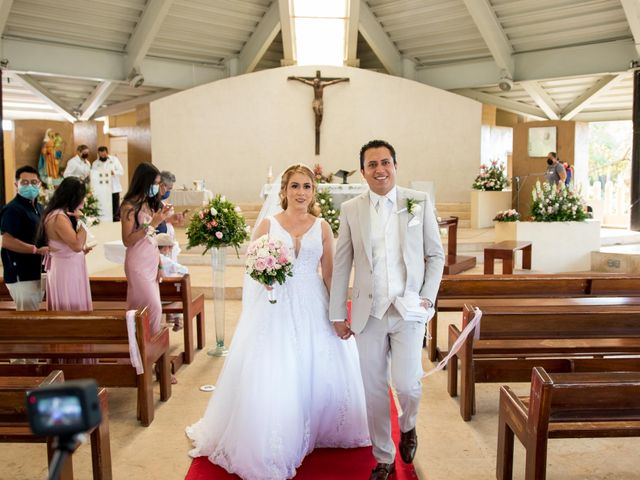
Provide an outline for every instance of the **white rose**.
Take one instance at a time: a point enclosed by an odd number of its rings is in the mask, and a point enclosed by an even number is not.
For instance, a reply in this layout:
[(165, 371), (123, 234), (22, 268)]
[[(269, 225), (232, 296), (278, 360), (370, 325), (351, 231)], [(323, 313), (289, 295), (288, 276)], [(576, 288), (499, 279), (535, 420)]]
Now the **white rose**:
[(212, 216), (216, 216), (218, 212), (217, 211), (214, 207), (211, 207), (210, 212)]
[(323, 206), (325, 203), (326, 203), (324, 199), (321, 199), (320, 202)]
[(261, 248), (257, 251), (256, 256), (259, 258), (265, 258), (269, 256), (269, 251), (265, 248)]
[(422, 208), (420, 204), (415, 204), (413, 207), (413, 213), (414, 215), (418, 215), (421, 212)]

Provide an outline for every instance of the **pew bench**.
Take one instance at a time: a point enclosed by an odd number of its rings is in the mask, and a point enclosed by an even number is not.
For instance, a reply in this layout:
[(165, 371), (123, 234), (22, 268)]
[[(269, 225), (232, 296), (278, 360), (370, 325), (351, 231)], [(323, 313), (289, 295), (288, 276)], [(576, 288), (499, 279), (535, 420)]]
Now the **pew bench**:
[(599, 273), (593, 273), (563, 274), (558, 275), (540, 274), (512, 275), (445, 275), (441, 282), (435, 307), (436, 311), (435, 315), (428, 325), (429, 338), (426, 343), (429, 360), (436, 361), (443, 357), (446, 352), (440, 352), (437, 346), (437, 312), (462, 311), (464, 305), (478, 299), (511, 298), (567, 298), (597, 296), (616, 296), (629, 297), (640, 296), (640, 276), (634, 275)]
[[(195, 318), (197, 349), (204, 349), (205, 343), (204, 294), (193, 296), (191, 288), (190, 275), (187, 274), (181, 277), (172, 277), (166, 278), (159, 284), (163, 313), (168, 314), (182, 314), (184, 321), (183, 333), (184, 341), (184, 351), (172, 360), (172, 368), (174, 372), (183, 364), (191, 364), (194, 357), (194, 330), (192, 322)], [(123, 277), (91, 277), (90, 283), (92, 298), (95, 303), (94, 310), (101, 306), (98, 302), (121, 302), (123, 306), (126, 300), (127, 284), (127, 279)]]
[[(64, 382), (63, 372), (59, 370), (54, 370), (46, 377), (39, 376), (35, 377), (5, 376), (0, 377), (0, 443), (47, 443), (47, 449), (48, 461), (51, 462), (54, 451), (52, 437), (37, 436), (32, 433), (29, 425), (25, 403), (25, 396), (27, 391), (43, 386)], [(91, 452), (93, 476), (94, 480), (112, 480), (112, 469), (109, 432), (109, 412), (107, 396), (107, 389), (99, 388), (98, 394), (102, 415), (102, 422), (90, 431)], [(72, 460), (73, 456), (69, 456), (61, 468), (60, 475), (60, 480), (73, 480), (73, 467)]]
[[(187, 274), (181, 277), (174, 277), (164, 278), (160, 284), (160, 291), (163, 313), (168, 314), (182, 314), (184, 321), (183, 333), (184, 341), (184, 351), (171, 359), (171, 363), (173, 374), (183, 365), (192, 363), (195, 354), (194, 343), (194, 329), (192, 321), (196, 319), (195, 335), (198, 349), (204, 349), (205, 343), (204, 294), (193, 296), (191, 289), (190, 276)], [(91, 277), (90, 285), (94, 310), (117, 310), (126, 308), (127, 282), (126, 277)], [(15, 306), (3, 281), (0, 278), (0, 310), (15, 310)], [(46, 310), (46, 303), (42, 302), (42, 310)]]
[(44, 376), (54, 370), (62, 370), (66, 379), (93, 378), (102, 387), (135, 387), (137, 391), (137, 417), (144, 426), (150, 425), (154, 418), (153, 382), (155, 364), (159, 371), (160, 399), (165, 402), (171, 395), (170, 367), (168, 354), (169, 344), (169, 331), (165, 325), (156, 335), (151, 334), (147, 312), (145, 308), (135, 314), (135, 335), (144, 370), (139, 376), (130, 360), (129, 341), (125, 313), (121, 311), (75, 312), (16, 312), (0, 311), (0, 360), (20, 358), (45, 359), (49, 363), (21, 364), (0, 364), (0, 375)]
[(640, 436), (640, 372), (577, 373), (549, 374), (542, 368), (536, 367), (532, 370), (530, 397), (517, 397), (508, 386), (503, 386), (500, 391), (497, 461), (497, 480), (512, 480), (514, 436), (522, 443), (526, 451), (525, 480), (544, 480), (546, 476), (547, 452), (548, 440), (555, 438), (634, 437)]
[[(458, 361), (460, 365), (460, 411), (463, 419), (468, 422), (475, 411), (475, 384), (498, 382), (529, 382), (532, 368), (538, 366), (552, 372), (595, 371), (602, 369), (602, 364), (614, 361), (608, 357), (617, 357), (616, 366), (606, 369), (619, 368), (640, 371), (640, 305), (599, 305), (547, 306), (525, 307), (515, 301), (511, 306), (494, 307), (490, 306), (484, 308), (478, 338), (474, 338), (474, 331), (467, 337), (459, 351), (450, 359), (448, 371), (448, 391), (451, 397), (457, 396), (458, 378)], [(470, 323), (474, 316), (474, 307), (466, 305), (463, 311), (463, 328)], [(454, 325), (449, 325), (449, 349), (462, 332)]]

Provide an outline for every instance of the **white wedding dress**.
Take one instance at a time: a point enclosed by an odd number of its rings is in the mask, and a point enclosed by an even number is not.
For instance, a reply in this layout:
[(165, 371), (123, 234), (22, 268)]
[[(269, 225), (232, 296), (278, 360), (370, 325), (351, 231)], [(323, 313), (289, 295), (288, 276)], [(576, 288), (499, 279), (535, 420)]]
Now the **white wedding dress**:
[[(207, 456), (210, 461), (247, 480), (281, 480), (292, 478), (305, 456), (317, 447), (351, 448), (369, 445), (365, 401), (356, 345), (353, 337), (346, 341), (337, 337), (328, 318), (328, 295), (318, 269), (323, 250), (321, 220), (317, 219), (301, 240), (299, 253), (294, 261), (293, 277), (288, 277), (284, 285), (275, 287), (276, 304), (269, 304), (265, 288), (254, 282), (244, 290), (243, 309), (230, 349), (215, 390), (203, 418), (185, 430), (195, 446), (189, 453), (192, 457)], [(294, 253), (292, 238), (273, 217), (269, 217), (271, 235), (284, 241)]]

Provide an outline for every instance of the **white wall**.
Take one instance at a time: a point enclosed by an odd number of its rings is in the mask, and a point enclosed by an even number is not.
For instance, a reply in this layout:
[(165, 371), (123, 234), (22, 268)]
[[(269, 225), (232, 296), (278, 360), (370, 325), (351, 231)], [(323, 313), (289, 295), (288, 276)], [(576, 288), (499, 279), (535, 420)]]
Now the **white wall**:
[[(381, 138), (393, 144), (397, 152), (399, 185), (408, 186), (411, 180), (431, 180), (436, 183), (437, 202), (469, 202), (469, 189), (479, 169), (481, 104), (473, 100), (409, 80), (350, 67), (301, 67), (294, 66), (267, 70), (222, 80), (199, 86), (153, 102), (151, 107), (152, 156), (155, 166), (175, 172), (178, 185), (191, 185), (194, 179), (205, 178), (207, 188), (227, 195), (233, 202), (258, 202), (260, 189), (271, 165), (275, 175), (292, 163), (321, 164), (327, 173), (341, 169), (359, 169), (359, 148), (370, 139)], [(289, 75), (314, 76), (317, 68), (321, 69), (323, 77), (349, 77), (351, 81), (326, 87), (324, 91), (324, 117), (321, 128), (321, 154), (314, 156), (314, 116), (311, 106), (314, 92), (310, 86), (286, 79)], [(362, 180), (357, 172), (349, 180), (351, 184)]]

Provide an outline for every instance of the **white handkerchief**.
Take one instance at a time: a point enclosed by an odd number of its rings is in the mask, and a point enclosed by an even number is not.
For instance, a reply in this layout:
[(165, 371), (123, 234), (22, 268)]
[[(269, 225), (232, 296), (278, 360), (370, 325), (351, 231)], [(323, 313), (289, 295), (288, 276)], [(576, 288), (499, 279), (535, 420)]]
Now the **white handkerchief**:
[(419, 217), (416, 216), (412, 218), (411, 219), (408, 223), (408, 227), (411, 227), (416, 226), (421, 224), (421, 221)]
[(421, 300), (417, 293), (409, 292), (402, 296), (396, 297), (393, 303), (396, 309), (405, 321), (427, 322), (428, 318), (428, 314), (427, 309), (421, 306)]

